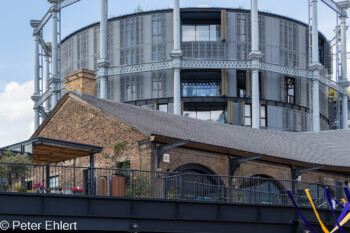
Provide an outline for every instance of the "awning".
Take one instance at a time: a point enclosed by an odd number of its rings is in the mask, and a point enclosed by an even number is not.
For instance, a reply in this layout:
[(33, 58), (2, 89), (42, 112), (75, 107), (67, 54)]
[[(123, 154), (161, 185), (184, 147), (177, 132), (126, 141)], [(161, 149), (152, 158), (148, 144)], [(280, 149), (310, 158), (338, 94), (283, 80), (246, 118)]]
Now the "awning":
[(44, 164), (58, 163), (63, 161), (95, 154), (101, 152), (103, 148), (98, 146), (91, 145), (73, 142), (41, 137), (37, 137), (39, 138), (32, 139), (5, 147), (1, 148), (1, 150), (10, 150), (14, 152), (26, 153), (33, 158), (33, 163)]

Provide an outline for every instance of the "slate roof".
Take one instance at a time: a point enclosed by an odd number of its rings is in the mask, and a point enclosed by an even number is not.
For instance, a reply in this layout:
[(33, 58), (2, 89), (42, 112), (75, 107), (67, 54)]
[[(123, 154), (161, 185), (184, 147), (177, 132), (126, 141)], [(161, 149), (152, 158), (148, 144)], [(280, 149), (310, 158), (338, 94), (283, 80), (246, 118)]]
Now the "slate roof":
[(260, 154), (265, 154), (274, 157), (304, 162), (314, 164), (321, 164), (330, 166), (345, 167), (350, 167), (350, 130), (337, 130), (317, 132), (280, 132), (261, 129), (254, 129), (246, 127), (199, 120), (167, 113), (141, 108), (136, 106), (99, 99), (91, 96), (74, 94), (89, 103), (112, 115), (129, 123), (138, 129), (151, 135), (157, 135), (171, 138), (182, 139), (189, 139), (194, 142), (249, 152)]

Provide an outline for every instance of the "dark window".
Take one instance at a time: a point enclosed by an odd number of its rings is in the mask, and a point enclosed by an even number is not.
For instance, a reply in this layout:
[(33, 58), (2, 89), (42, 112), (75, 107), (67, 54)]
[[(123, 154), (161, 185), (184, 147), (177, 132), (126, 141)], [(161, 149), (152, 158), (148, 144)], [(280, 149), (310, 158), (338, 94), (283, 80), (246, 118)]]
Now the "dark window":
[(285, 77), (285, 98), (286, 102), (291, 104), (295, 104), (295, 78), (287, 77)]
[(246, 97), (246, 71), (244, 70), (237, 70), (237, 97), (244, 98)]

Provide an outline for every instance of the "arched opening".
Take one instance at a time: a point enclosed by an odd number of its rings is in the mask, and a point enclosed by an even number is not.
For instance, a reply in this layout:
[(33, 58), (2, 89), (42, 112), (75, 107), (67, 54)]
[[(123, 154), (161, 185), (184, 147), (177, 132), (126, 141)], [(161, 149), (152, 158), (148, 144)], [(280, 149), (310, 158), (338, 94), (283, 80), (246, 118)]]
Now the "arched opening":
[(285, 191), (285, 189), (281, 183), (277, 180), (268, 176), (264, 175), (255, 175), (249, 178), (244, 178), (240, 184), (236, 199), (237, 199), (241, 202), (248, 203), (271, 204), (285, 204), (288, 200)]
[(336, 199), (340, 200), (342, 197), (336, 194), (335, 190), (327, 185), (323, 184), (315, 183), (306, 184), (307, 184), (304, 189), (299, 189), (298, 192), (298, 196), (300, 196), (299, 201), (301, 205), (310, 206), (312, 206), (311, 205), (306, 195), (305, 190), (306, 189), (308, 189), (311, 197), (316, 208), (329, 208), (329, 205), (326, 194), (326, 188), (328, 188), (332, 199), (336, 198)]
[(219, 176), (214, 175), (212, 171), (205, 167), (197, 164), (187, 164), (182, 166), (175, 169), (173, 175), (168, 176), (165, 183), (167, 192), (167, 198), (175, 198), (191, 200), (223, 200), (225, 197), (225, 187)]

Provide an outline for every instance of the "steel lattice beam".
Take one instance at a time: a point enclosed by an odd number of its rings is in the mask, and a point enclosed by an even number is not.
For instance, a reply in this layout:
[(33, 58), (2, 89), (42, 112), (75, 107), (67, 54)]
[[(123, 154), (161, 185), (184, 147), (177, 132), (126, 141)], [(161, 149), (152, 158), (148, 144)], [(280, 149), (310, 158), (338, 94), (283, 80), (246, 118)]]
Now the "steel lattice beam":
[(42, 19), (39, 24), (37, 28), (37, 30), (39, 33), (49, 20), (51, 18), (52, 14), (51, 12), (52, 12), (53, 7), (51, 7)]
[(340, 15), (342, 16), (346, 16), (346, 13), (345, 15), (342, 9), (337, 3), (332, 0), (321, 0), (321, 1), (336, 12)]
[(81, 0), (64, 0), (59, 3), (59, 8), (60, 10), (79, 1)]

